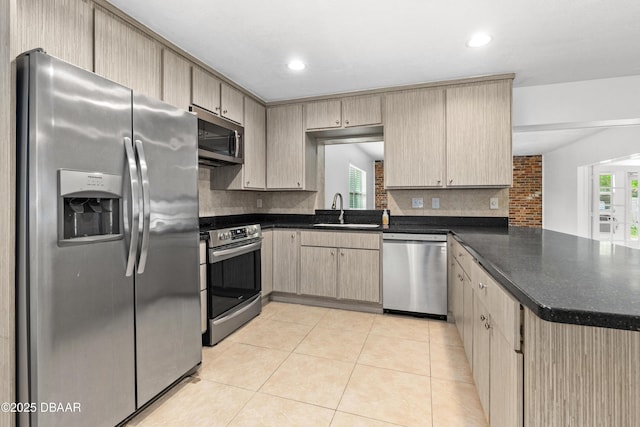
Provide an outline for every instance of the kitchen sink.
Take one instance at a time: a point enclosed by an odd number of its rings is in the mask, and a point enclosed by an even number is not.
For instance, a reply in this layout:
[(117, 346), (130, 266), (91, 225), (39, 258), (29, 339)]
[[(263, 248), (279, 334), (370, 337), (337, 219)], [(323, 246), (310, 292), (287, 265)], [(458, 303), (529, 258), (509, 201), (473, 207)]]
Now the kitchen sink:
[(377, 224), (356, 224), (354, 223), (346, 224), (324, 223), (320, 223), (316, 224), (313, 224), (314, 227), (329, 227), (350, 228), (378, 228), (381, 227)]

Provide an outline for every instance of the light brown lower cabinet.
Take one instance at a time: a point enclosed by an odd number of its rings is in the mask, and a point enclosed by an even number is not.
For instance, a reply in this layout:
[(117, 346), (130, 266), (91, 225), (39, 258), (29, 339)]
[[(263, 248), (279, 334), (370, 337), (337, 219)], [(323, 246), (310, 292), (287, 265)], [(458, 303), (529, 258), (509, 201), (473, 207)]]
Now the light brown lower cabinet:
[(298, 271), (299, 259), (299, 233), (295, 230), (283, 230), (273, 230), (273, 290), (282, 292), (293, 293), (297, 292)]
[(273, 289), (273, 230), (263, 230), (263, 238), (261, 252), (261, 277), (262, 295), (263, 297), (269, 295)]
[(491, 326), (488, 312), (486, 308), (479, 298), (474, 294), (473, 297), (473, 337), (472, 368), (474, 380), (481, 403), (486, 415), (490, 417), (490, 388), (491, 344), (490, 340), (491, 336)]
[(463, 334), (462, 338), (466, 355), (470, 366), (472, 365), (473, 359), (472, 354), (473, 356), (474, 332), (474, 321), (473, 316), (474, 310), (473, 291), (471, 287), (471, 282), (467, 274), (462, 270), (463, 280), (462, 285), (463, 301), (462, 326), (463, 330)]
[[(459, 245), (451, 255), (454, 259), (449, 271), (455, 276), (449, 279), (450, 293), (453, 298), (452, 307), (455, 321), (463, 341), (465, 352), (472, 370), (475, 384), (481, 404), (491, 427), (524, 427), (523, 411), (524, 401), (523, 385), (524, 381), (524, 371), (520, 332), (521, 328), (521, 309), (519, 303), (504, 290), (473, 258), (465, 249)], [(458, 260), (464, 261), (464, 265), (458, 262)]]
[(303, 246), (300, 250), (300, 294), (307, 295), (329, 297), (337, 297), (336, 284), (337, 267), (336, 248), (316, 247)]
[(489, 370), (490, 374), (489, 389), (490, 402), (488, 411), (491, 427), (500, 427), (523, 426), (523, 406), (524, 402), (523, 389), (523, 354), (515, 351), (512, 346), (499, 329), (492, 328), (490, 335), (490, 363)]
[(379, 274), (380, 268), (380, 254), (378, 250), (356, 249), (340, 248), (338, 260), (338, 297), (342, 299), (346, 299), (376, 303), (380, 302), (380, 278)]
[(324, 247), (302, 246), (300, 252), (300, 293), (304, 295), (336, 298), (368, 302), (380, 302), (379, 256), (379, 250)]

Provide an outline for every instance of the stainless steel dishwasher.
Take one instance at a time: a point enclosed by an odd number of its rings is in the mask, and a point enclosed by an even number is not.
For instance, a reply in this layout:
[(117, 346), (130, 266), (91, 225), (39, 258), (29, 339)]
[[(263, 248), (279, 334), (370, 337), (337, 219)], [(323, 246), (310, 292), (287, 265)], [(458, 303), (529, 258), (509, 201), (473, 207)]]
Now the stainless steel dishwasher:
[(447, 309), (447, 234), (417, 234), (383, 233), (383, 309), (387, 312), (401, 312), (416, 315), (429, 315), (446, 319)]

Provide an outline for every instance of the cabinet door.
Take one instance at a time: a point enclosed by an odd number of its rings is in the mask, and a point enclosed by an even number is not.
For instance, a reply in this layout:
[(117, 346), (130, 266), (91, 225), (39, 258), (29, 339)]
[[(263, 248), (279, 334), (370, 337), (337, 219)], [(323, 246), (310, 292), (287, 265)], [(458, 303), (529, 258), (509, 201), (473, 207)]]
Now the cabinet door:
[(243, 168), (244, 177), (243, 184), (244, 188), (260, 189), (264, 189), (266, 184), (266, 111), (264, 107), (248, 97), (245, 101), (244, 163)]
[(106, 11), (96, 8), (95, 13), (95, 30), (94, 34), (95, 52), (95, 73), (156, 99), (161, 99), (161, 49), (157, 43), (136, 29)]
[(338, 128), (342, 126), (341, 115), (341, 100), (328, 100), (304, 104), (306, 130), (333, 128)]
[(454, 264), (454, 268), (452, 272), (453, 277), (451, 278), (452, 282), (452, 300), (453, 298), (452, 308), (453, 314), (460, 337), (464, 338), (464, 324), (463, 320), (464, 312), (464, 274), (462, 270), (455, 260), (452, 260)]
[(163, 48), (162, 93), (162, 97), (163, 101), (182, 109), (188, 110), (191, 100), (191, 67), (190, 63), (171, 51)]
[(300, 250), (300, 293), (306, 295), (329, 297), (336, 298), (336, 275), (337, 263), (336, 248), (302, 246)]
[(513, 346), (508, 341), (496, 328), (491, 328), (490, 358), (490, 423), (492, 427), (500, 427), (523, 426), (523, 380), (524, 376), (523, 365), (523, 355), (513, 350)]
[(339, 248), (338, 275), (338, 298), (380, 303), (380, 277), (379, 273), (380, 267), (380, 252), (377, 250), (349, 249)]
[[(90, 71), (94, 70), (94, 45), (93, 2), (73, 0), (59, 0), (55, 1), (23, 1), (11, 2), (12, 13), (15, 9), (17, 15), (16, 19), (18, 24), (11, 28), (11, 45), (12, 51), (9, 57), (14, 58), (23, 52), (37, 48), (43, 48), (47, 53)], [(8, 40), (3, 39), (3, 44), (9, 45)]]
[(473, 376), (481, 403), (486, 414), (490, 415), (489, 399), (490, 387), (490, 334), (490, 321), (488, 312), (480, 300), (474, 296), (473, 312), (473, 345), (472, 366)]
[(199, 68), (193, 67), (192, 82), (192, 103), (217, 115), (220, 115), (220, 91), (221, 81), (210, 74)]
[(267, 108), (267, 189), (302, 189), (304, 172), (304, 140), (302, 104), (290, 104)]
[(220, 106), (222, 110), (221, 116), (228, 119), (243, 125), (244, 121), (244, 95), (238, 90), (222, 82), (221, 87), (221, 97)]
[(342, 104), (342, 112), (343, 126), (348, 127), (372, 125), (382, 124), (382, 114), (381, 95), (367, 95), (365, 96), (351, 97), (343, 99)]
[(263, 233), (263, 238), (261, 252), (261, 274), (262, 296), (267, 296), (272, 292), (273, 288), (273, 230), (265, 230)]
[(273, 230), (273, 290), (282, 292), (297, 293), (297, 279), (299, 260), (299, 241), (297, 231), (285, 230)]
[(385, 101), (384, 116), (385, 188), (406, 188), (439, 187), (443, 186), (445, 158), (445, 136), (444, 91), (440, 89), (422, 89), (386, 95)]
[(463, 277), (462, 287), (463, 297), (463, 309), (462, 313), (463, 331), (463, 342), (466, 356), (470, 366), (472, 367), (473, 343), (473, 323), (474, 319), (473, 315), (474, 305), (474, 296), (470, 278), (462, 271)]
[(510, 186), (512, 182), (511, 117), (511, 80), (506, 80), (452, 88), (446, 90), (447, 185), (448, 186)]

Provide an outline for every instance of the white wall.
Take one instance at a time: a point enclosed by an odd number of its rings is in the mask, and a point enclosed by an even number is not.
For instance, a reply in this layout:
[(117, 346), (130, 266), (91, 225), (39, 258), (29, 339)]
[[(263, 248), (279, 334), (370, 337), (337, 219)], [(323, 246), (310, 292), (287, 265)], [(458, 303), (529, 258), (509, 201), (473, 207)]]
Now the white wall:
[(367, 197), (366, 209), (374, 209), (375, 193), (375, 182), (374, 159), (369, 156), (355, 144), (333, 144), (325, 146), (325, 209), (330, 209), (334, 194), (339, 191), (344, 199), (345, 210), (348, 206), (349, 184), (349, 163), (365, 171), (366, 175)]
[(626, 77), (603, 79), (546, 85), (513, 88), (512, 121), (513, 127), (562, 123), (589, 122), (595, 121), (629, 119), (640, 119), (640, 75)]
[(543, 228), (576, 235), (584, 234), (583, 230), (578, 233), (578, 223), (583, 222), (579, 216), (578, 202), (578, 167), (594, 164), (604, 160), (613, 159), (640, 153), (640, 126), (608, 128), (598, 133), (543, 155), (544, 172), (543, 177)]

